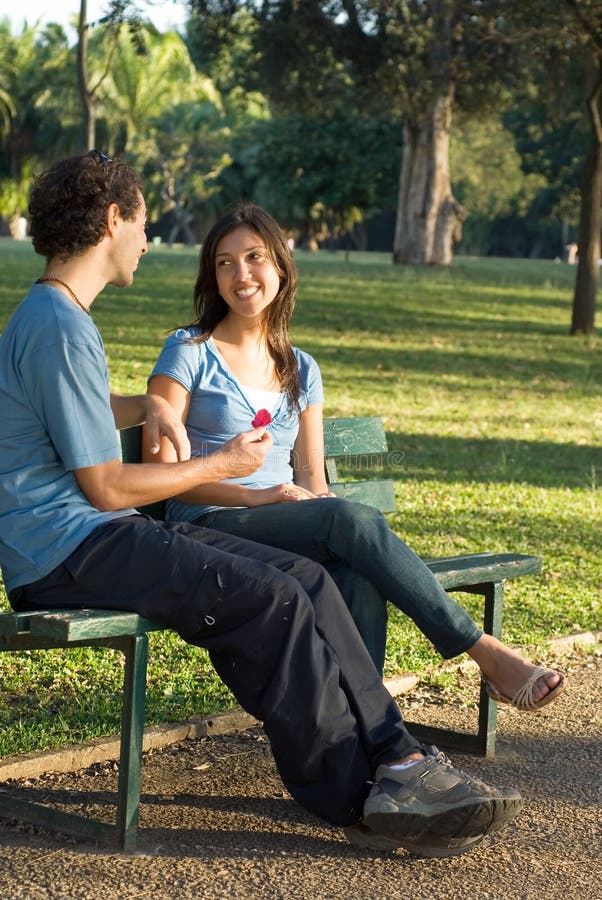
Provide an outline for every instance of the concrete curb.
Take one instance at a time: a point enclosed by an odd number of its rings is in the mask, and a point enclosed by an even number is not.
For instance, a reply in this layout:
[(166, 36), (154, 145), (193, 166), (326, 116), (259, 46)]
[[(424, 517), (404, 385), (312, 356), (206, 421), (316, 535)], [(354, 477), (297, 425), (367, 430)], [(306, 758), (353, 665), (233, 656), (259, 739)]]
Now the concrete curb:
[(584, 632), (562, 636), (550, 640), (550, 647), (552, 651), (562, 653), (573, 649), (579, 645), (594, 645), (602, 643), (602, 631), (597, 632)]
[[(0, 782), (15, 779), (34, 778), (43, 774), (75, 771), (97, 764), (119, 759), (119, 735), (53, 750), (29, 753), (0, 759)], [(157, 725), (145, 729), (143, 737), (143, 751), (157, 750), (188, 739), (197, 739), (214, 734), (225, 734), (244, 730), (256, 724), (256, 720), (240, 708), (222, 713), (204, 717), (194, 717), (187, 721)], [(594, 645), (602, 642), (602, 632), (584, 632), (550, 639), (550, 651), (562, 653), (569, 651), (580, 645)], [(419, 676), (407, 674), (384, 679), (384, 684), (394, 697), (410, 692), (418, 684)]]
[[(0, 782), (13, 779), (34, 778), (47, 773), (71, 772), (97, 764), (120, 759), (120, 735), (115, 735), (53, 750), (21, 754), (0, 760)], [(145, 729), (143, 737), (143, 752), (160, 749), (185, 740), (202, 738), (207, 736), (237, 732), (258, 724), (257, 720), (239, 708), (226, 712), (204, 717), (195, 717), (183, 722), (162, 724)], [(396, 697), (413, 689), (419, 681), (418, 677), (413, 675), (403, 675), (385, 679), (385, 684), (392, 695)]]

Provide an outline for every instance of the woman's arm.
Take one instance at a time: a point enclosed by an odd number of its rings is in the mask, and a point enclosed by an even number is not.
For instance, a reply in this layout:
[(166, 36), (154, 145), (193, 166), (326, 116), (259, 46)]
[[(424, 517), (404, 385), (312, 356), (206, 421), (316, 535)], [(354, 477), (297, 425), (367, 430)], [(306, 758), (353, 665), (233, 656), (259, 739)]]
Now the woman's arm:
[(299, 432), (293, 450), (293, 467), (295, 484), (317, 496), (335, 496), (329, 491), (324, 472), (324, 440), (322, 418), (323, 407), (321, 403), (310, 404), (299, 416)]
[[(146, 396), (152, 400), (168, 404), (180, 426), (184, 428), (190, 404), (190, 394), (180, 383), (165, 375), (156, 375), (151, 379)], [(158, 452), (153, 452), (151, 448), (152, 436), (145, 425), (142, 431), (142, 462), (174, 462), (176, 458), (174, 447), (167, 439), (161, 438)]]
[[(242, 485), (217, 481), (196, 486), (192, 489), (178, 494), (177, 498), (186, 503), (202, 505), (215, 505), (227, 507), (252, 507), (281, 502), (294, 502), (299, 500), (310, 499), (315, 495), (308, 490), (304, 490), (292, 483), (278, 484), (267, 488), (255, 489)], [(149, 396), (161, 399), (169, 403), (176, 417), (184, 425), (188, 416), (190, 404), (190, 393), (183, 385), (168, 376), (159, 374), (151, 378), (148, 388)], [(172, 463), (176, 459), (174, 447), (168, 439), (162, 439), (157, 455), (150, 452), (148, 429), (144, 426), (142, 441), (142, 462), (157, 461)]]
[[(190, 406), (190, 393), (181, 383), (166, 375), (158, 374), (151, 378), (148, 387), (148, 396), (156, 400), (168, 403), (178, 421), (184, 428), (187, 419)], [(217, 488), (217, 495), (210, 490), (207, 495), (199, 487), (177, 495), (178, 499), (189, 503), (231, 505), (248, 505), (241, 501), (236, 503), (238, 491), (230, 492), (230, 502), (224, 499), (223, 492), (220, 488), (238, 488), (238, 485), (222, 485), (218, 482), (207, 486)], [(153, 454), (151, 447), (152, 437), (145, 426), (142, 432), (142, 462), (158, 461), (165, 463), (173, 463), (176, 457), (173, 445), (166, 439), (161, 439), (158, 452)]]

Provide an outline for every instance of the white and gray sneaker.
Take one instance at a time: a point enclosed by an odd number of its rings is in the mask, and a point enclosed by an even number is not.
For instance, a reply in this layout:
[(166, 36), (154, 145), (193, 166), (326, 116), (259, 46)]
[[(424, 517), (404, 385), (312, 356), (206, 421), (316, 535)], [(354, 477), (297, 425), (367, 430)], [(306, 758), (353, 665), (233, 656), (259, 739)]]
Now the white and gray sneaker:
[(393, 852), (399, 849), (404, 849), (417, 856), (432, 858), (442, 858), (460, 855), (469, 851), (482, 842), (484, 835), (473, 837), (441, 837), (427, 831), (415, 836), (392, 837), (373, 831), (363, 820), (352, 826), (346, 826), (343, 831), (350, 843), (359, 848), (382, 852)]
[(502, 828), (519, 814), (522, 804), (521, 795), (513, 789), (493, 787), (453, 767), (445, 755), (433, 747), (425, 747), (426, 758), (407, 768), (397, 769), (384, 765), (378, 767), (373, 785), (364, 805), (363, 819), (358, 825), (345, 828), (345, 834), (352, 844), (375, 850), (392, 850), (401, 847), (419, 856), (434, 857), (454, 856), (468, 851), (481, 842), (486, 835)]

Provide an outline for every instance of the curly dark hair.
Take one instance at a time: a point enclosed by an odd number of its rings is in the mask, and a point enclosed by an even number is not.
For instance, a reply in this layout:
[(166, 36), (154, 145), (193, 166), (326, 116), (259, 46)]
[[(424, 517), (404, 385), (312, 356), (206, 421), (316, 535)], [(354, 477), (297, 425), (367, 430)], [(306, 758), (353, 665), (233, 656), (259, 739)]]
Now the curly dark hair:
[(200, 341), (206, 340), (228, 312), (228, 306), (219, 293), (217, 282), (215, 258), (219, 242), (227, 235), (239, 227), (246, 226), (252, 230), (263, 240), (269, 257), (280, 279), (280, 288), (275, 300), (263, 311), (262, 328), (269, 352), (273, 359), (282, 389), (287, 395), (291, 409), (299, 410), (300, 382), (298, 364), (290, 343), (289, 326), (296, 299), (297, 272), (290, 248), (279, 225), (266, 210), (246, 200), (229, 210), (213, 225), (204, 241), (200, 257), (199, 271), (194, 290), (194, 306), (197, 317), (188, 327), (201, 329)]
[(29, 202), (30, 231), (35, 251), (50, 260), (56, 258), (64, 261), (99, 243), (105, 234), (107, 209), (112, 202), (118, 205), (122, 219), (132, 221), (140, 208), (142, 187), (139, 176), (122, 160), (111, 159), (97, 150), (58, 161), (36, 179)]

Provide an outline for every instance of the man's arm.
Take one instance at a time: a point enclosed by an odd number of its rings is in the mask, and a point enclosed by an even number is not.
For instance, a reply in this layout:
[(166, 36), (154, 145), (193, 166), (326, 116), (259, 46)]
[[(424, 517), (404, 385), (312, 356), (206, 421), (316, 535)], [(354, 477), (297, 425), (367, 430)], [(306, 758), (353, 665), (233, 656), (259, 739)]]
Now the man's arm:
[(208, 457), (168, 463), (125, 464), (116, 459), (106, 463), (74, 470), (79, 487), (92, 505), (103, 512), (144, 505), (179, 494), (200, 484), (230, 478), (245, 477), (260, 468), (273, 442), (263, 426), (237, 436), (225, 444), (220, 450)]
[(138, 395), (126, 397), (118, 394), (111, 394), (111, 407), (117, 428), (122, 429), (142, 424), (146, 425), (146, 437), (147, 445), (151, 454), (158, 454), (161, 437), (167, 437), (173, 446), (176, 460), (182, 461), (190, 459), (190, 445), (186, 431), (182, 421), (175, 413), (170, 404), (161, 397), (149, 395)]

